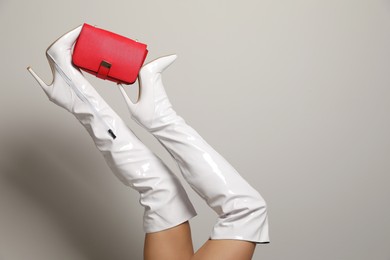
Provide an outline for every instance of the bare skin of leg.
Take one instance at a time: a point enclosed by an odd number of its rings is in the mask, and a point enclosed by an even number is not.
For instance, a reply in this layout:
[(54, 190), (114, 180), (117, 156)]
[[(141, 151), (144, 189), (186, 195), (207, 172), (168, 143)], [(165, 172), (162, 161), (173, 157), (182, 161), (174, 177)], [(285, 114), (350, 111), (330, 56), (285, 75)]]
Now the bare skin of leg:
[(251, 260), (255, 249), (255, 243), (237, 240), (208, 240), (194, 255), (190, 226), (188, 222), (182, 224), (170, 229), (159, 232), (146, 234), (144, 250), (144, 259), (147, 260), (238, 260)]
[(243, 260), (251, 260), (255, 249), (256, 244), (251, 242), (244, 241), (238, 240), (208, 240), (195, 254), (190, 260), (238, 260), (236, 259)]
[(187, 260), (191, 259), (194, 254), (190, 226), (188, 221), (170, 229), (158, 232), (152, 233), (147, 233), (145, 237), (144, 252), (144, 260)]

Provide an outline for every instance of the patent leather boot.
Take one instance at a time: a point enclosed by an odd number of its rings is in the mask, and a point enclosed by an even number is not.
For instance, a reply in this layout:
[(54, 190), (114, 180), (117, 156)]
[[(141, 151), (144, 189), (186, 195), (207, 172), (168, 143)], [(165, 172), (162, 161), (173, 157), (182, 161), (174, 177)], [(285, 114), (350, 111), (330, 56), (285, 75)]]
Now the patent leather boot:
[(53, 81), (50, 85), (46, 85), (29, 66), (28, 70), (38, 82), (51, 101), (67, 110), (75, 116), (87, 130), (109, 166), (115, 174), (122, 182), (138, 191), (140, 195), (140, 203), (144, 208), (144, 229), (146, 233), (161, 231), (175, 226), (186, 221), (196, 215), (195, 211), (185, 191), (176, 177), (165, 165), (162, 161), (153, 154), (133, 133), (120, 118), (107, 104), (84, 77), (79, 70), (72, 65), (71, 56), (72, 47), (81, 30), (80, 26), (60, 38), (47, 49), (46, 54), (53, 73)]
[(245, 181), (231, 165), (218, 153), (191, 127), (174, 111), (164, 89), (161, 77), (162, 72), (176, 59), (176, 55), (171, 55), (156, 60), (144, 66), (139, 73), (140, 85), (140, 97), (135, 105), (128, 97), (123, 87), (119, 87), (128, 105), (132, 118), (156, 137), (175, 159), (185, 179), (190, 185), (219, 216), (211, 234), (210, 239), (231, 239), (251, 241), (257, 243), (269, 243), (267, 212), (266, 203), (259, 193)]

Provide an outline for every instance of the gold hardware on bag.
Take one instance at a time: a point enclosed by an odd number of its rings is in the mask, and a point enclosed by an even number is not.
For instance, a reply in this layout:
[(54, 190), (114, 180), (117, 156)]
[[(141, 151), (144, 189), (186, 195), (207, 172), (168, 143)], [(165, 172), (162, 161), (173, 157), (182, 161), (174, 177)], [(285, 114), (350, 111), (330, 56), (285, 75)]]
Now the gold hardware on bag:
[(108, 62), (103, 60), (100, 65), (104, 67), (109, 69), (110, 67), (111, 69), (111, 64)]

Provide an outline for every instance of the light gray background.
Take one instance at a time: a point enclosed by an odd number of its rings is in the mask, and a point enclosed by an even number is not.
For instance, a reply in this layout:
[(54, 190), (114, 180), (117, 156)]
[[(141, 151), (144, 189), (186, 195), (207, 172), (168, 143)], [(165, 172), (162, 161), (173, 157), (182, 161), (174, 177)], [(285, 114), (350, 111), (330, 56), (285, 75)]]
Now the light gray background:
[[(0, 260), (86, 259), (103, 260), (141, 259), (143, 242), (142, 209), (138, 203), (138, 194), (123, 185), (113, 176), (85, 130), (70, 114), (50, 102), (26, 69), (29, 64), (49, 83), (52, 77), (44, 53), (46, 47), (62, 34), (82, 23), (87, 22), (147, 43), (150, 51), (148, 61), (162, 55), (177, 53), (180, 59), (164, 73), (164, 82), (175, 109), (259, 191), (268, 201), (272, 243), (258, 246), (254, 259), (335, 260), (390, 260), (390, 188), (390, 116), (390, 0), (330, 0), (186, 1), (21, 1), (1, 0), (0, 5), (1, 47), (0, 80)], [(115, 85), (88, 76), (94, 86), (138, 135), (178, 173), (175, 164), (155, 140), (133, 122)], [(187, 189), (200, 215), (191, 221), (196, 249), (207, 239), (216, 216), (191, 190)]]

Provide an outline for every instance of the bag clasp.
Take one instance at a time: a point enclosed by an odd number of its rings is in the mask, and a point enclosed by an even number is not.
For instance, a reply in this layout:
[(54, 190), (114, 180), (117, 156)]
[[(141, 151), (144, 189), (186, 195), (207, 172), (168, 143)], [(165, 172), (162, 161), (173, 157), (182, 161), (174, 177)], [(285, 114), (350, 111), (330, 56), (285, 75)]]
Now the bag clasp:
[(99, 78), (104, 79), (106, 79), (108, 76), (111, 66), (112, 66), (111, 63), (110, 63), (106, 61), (102, 60), (101, 62), (96, 76)]

